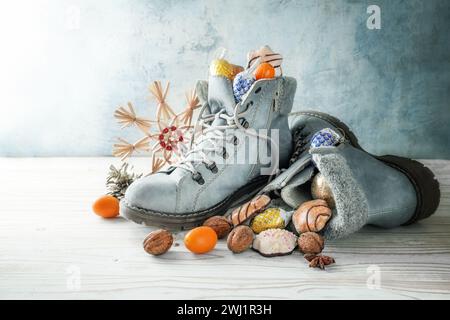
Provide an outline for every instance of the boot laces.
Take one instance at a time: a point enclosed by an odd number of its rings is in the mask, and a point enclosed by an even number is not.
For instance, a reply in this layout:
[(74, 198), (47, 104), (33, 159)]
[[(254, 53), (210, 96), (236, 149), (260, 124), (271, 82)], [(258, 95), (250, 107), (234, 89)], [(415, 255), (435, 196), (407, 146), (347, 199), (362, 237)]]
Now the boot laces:
[[(278, 145), (268, 136), (257, 132), (253, 130), (249, 130), (240, 123), (240, 119), (248, 113), (248, 110), (239, 112), (240, 102), (235, 107), (233, 115), (229, 116), (223, 109), (216, 113), (212, 114), (204, 114), (207, 104), (204, 105), (200, 112), (200, 114), (194, 128), (194, 133), (201, 130), (202, 134), (197, 141), (192, 140), (190, 150), (186, 152), (182, 158), (172, 166), (176, 168), (182, 168), (191, 172), (193, 176), (199, 176), (200, 174), (195, 168), (194, 163), (199, 162), (205, 163), (208, 168), (215, 167), (215, 162), (208, 157), (213, 153), (219, 154), (227, 151), (224, 147), (224, 143), (232, 143), (236, 137), (234, 133), (237, 129), (247, 135), (254, 136), (267, 141), (271, 142), (271, 162), (276, 164), (272, 173), (274, 175), (279, 172), (278, 167)], [(220, 119), (225, 120), (226, 124), (218, 124), (214, 122)]]

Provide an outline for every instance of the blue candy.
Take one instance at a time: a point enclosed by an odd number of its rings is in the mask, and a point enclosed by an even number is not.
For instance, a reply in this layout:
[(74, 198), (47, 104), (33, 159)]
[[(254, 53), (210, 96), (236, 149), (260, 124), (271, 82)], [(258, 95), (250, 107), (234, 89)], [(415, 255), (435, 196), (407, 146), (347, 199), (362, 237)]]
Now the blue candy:
[(314, 134), (311, 140), (311, 145), (310, 143), (311, 148), (315, 148), (325, 146), (334, 146), (338, 144), (340, 140), (340, 136), (336, 132), (329, 128), (325, 128), (321, 130), (320, 130)]
[(243, 95), (245, 95), (251, 87), (255, 80), (253, 77), (248, 77), (247, 73), (244, 72), (240, 73), (234, 78), (233, 83), (233, 92), (236, 102), (240, 102), (242, 99)]

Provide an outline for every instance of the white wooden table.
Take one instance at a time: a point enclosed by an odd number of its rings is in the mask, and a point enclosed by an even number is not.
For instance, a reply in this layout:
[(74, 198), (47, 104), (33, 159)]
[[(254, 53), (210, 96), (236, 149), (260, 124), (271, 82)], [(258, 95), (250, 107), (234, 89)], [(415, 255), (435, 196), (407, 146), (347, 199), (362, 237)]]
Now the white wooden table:
[[(425, 161), (440, 179), (442, 196), (440, 208), (434, 216), (413, 226), (384, 230), (369, 227), (347, 239), (327, 244), (325, 252), (336, 258), (337, 263), (324, 271), (309, 268), (299, 252), (280, 258), (264, 258), (252, 251), (237, 255), (230, 254), (223, 240), (211, 254), (197, 256), (187, 252), (182, 243), (182, 234), (178, 235), (176, 241), (179, 245), (163, 256), (151, 257), (142, 250), (142, 240), (150, 229), (129, 222), (121, 218), (110, 220), (101, 219), (91, 212), (91, 205), (94, 199), (105, 192), (104, 183), (109, 164), (119, 162), (111, 158), (0, 158), (1, 175), (0, 196), (0, 299), (44, 299), (48, 298), (65, 299), (150, 299), (154, 298), (191, 299), (242, 299), (247, 298), (264, 299), (268, 298), (301, 299), (383, 298), (390, 299), (450, 299), (450, 161)], [(136, 169), (150, 164), (147, 159), (136, 159)]]

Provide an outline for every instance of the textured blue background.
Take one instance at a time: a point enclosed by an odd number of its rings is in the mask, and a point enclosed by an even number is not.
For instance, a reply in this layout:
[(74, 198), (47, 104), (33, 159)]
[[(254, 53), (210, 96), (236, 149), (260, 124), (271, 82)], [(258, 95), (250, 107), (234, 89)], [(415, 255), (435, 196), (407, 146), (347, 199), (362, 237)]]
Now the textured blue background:
[[(132, 101), (142, 114), (154, 115), (155, 103), (149, 98), (148, 85), (154, 79), (169, 80), (173, 83), (168, 102), (179, 111), (184, 104), (184, 91), (193, 86), (196, 79), (206, 79), (208, 65), (217, 47), (227, 47), (230, 61), (243, 64), (247, 51), (268, 43), (285, 57), (283, 71), (299, 80), (294, 110), (313, 109), (328, 112), (341, 118), (353, 128), (365, 148), (376, 153), (391, 153), (419, 158), (450, 158), (450, 1), (411, 0), (407, 1), (286, 1), (166, 1), (90, 1), (73, 0), (69, 1), (22, 1), (1, 5), (0, 26), (4, 46), (1, 54), (0, 155), (14, 156), (59, 155), (110, 155), (112, 142), (118, 134), (132, 140), (136, 137), (130, 131), (120, 132), (111, 114), (117, 105)], [(382, 30), (366, 29), (367, 8), (371, 3), (381, 6)]]

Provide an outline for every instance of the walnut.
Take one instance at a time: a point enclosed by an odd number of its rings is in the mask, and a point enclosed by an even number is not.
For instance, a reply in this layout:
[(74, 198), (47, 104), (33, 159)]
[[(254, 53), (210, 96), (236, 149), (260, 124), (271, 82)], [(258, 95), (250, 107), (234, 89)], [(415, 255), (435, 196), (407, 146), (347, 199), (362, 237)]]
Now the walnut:
[(219, 239), (223, 238), (231, 231), (232, 227), (230, 223), (226, 217), (220, 216), (213, 216), (204, 221), (203, 226), (207, 226), (212, 228), (216, 233)]
[(227, 239), (227, 243), (228, 249), (234, 253), (240, 253), (248, 249), (251, 245), (253, 241), (254, 234), (250, 227), (244, 225), (240, 225), (233, 229), (229, 234)]
[(310, 232), (310, 231), (315, 232), (321, 231), (325, 226), (328, 221), (331, 217), (332, 213), (325, 200), (318, 199), (305, 202), (297, 209), (293, 215), (292, 220), (294, 224), (295, 228), (299, 233)]
[(306, 254), (318, 254), (323, 251), (324, 245), (324, 240), (322, 236), (316, 233), (312, 232), (307, 232), (302, 234), (301, 234), (298, 239), (298, 246), (300, 251)]
[(237, 226), (250, 219), (259, 213), (264, 210), (271, 200), (269, 196), (265, 195), (260, 195), (256, 197), (237, 208), (231, 213), (231, 220), (234, 226)]
[(148, 234), (143, 243), (144, 250), (148, 253), (154, 255), (160, 255), (168, 251), (171, 247), (173, 243), (173, 237), (171, 233), (166, 230), (160, 229), (152, 232)]

